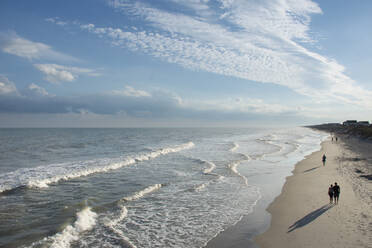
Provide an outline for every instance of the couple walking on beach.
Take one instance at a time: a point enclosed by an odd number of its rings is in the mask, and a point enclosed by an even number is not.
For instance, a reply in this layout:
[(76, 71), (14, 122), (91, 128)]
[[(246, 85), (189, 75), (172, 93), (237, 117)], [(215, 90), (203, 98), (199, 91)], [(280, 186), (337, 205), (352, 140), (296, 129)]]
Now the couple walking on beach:
[(336, 181), (334, 185), (331, 184), (328, 190), (328, 194), (330, 198), (330, 203), (334, 203), (337, 204), (339, 199), (340, 191), (340, 187), (337, 183)]

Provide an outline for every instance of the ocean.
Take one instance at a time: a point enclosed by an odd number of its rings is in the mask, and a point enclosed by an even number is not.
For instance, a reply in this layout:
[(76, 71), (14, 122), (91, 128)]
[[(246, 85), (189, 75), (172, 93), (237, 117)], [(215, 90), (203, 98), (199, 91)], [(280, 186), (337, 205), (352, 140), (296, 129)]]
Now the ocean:
[(320, 149), (320, 144), (328, 135), (306, 128), (299, 127), (287, 129), (237, 128), (137, 128), (109, 129), (0, 129), (0, 247), (199, 247), (203, 247), (219, 233), (235, 224), (245, 216), (254, 213), (255, 206), (263, 199), (272, 199), (279, 194), (286, 176), (290, 175), (296, 163), (311, 153)]

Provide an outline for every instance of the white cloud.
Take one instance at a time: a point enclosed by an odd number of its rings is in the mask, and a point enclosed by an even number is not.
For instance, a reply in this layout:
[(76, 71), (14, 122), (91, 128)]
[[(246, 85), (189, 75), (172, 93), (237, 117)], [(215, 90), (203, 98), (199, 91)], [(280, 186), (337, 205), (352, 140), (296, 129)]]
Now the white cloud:
[(13, 82), (9, 81), (8, 78), (2, 75), (0, 75), (0, 95), (18, 95), (18, 92), (16, 87)]
[(35, 59), (50, 59), (64, 61), (79, 61), (73, 57), (56, 51), (48, 45), (44, 44), (45, 43), (31, 41), (21, 37), (14, 33), (0, 33), (0, 47), (3, 52), (32, 60)]
[(183, 99), (181, 105), (182, 107), (196, 110), (201, 111), (212, 111), (229, 113), (256, 114), (272, 114), (289, 113), (293, 113), (297, 112), (297, 110), (284, 105), (267, 103), (261, 99), (235, 97), (237, 98), (231, 98), (215, 100), (187, 100)]
[(55, 18), (51, 17), (53, 18), (46, 18), (45, 21), (50, 22), (56, 24), (60, 26), (64, 26), (68, 25), (68, 22), (62, 21), (61, 21), (59, 17), (53, 17)]
[(45, 89), (33, 83), (29, 85), (28, 89), (33, 92), (37, 94), (37, 95), (46, 96), (51, 96)]
[(310, 0), (220, 0), (212, 1), (194, 0), (190, 1), (182, 0), (171, 0), (169, 4), (182, 5), (189, 9), (195, 10), (192, 14), (182, 8), (169, 8), (173, 10), (168, 12), (167, 8), (152, 7), (151, 2), (124, 0), (109, 0), (109, 5), (130, 17), (141, 18), (145, 25), (127, 28), (99, 27), (94, 24), (79, 24), (80, 29), (88, 31), (110, 41), (113, 45), (147, 54), (170, 63), (174, 63), (193, 70), (200, 70), (265, 83), (272, 83), (284, 86), (298, 93), (309, 97), (317, 102), (330, 103), (343, 102), (372, 107), (372, 92), (362, 88), (345, 73), (345, 68), (335, 60), (310, 50), (303, 45), (316, 42), (310, 32), (311, 15), (323, 13), (318, 4)]
[(121, 95), (131, 97), (151, 97), (151, 94), (145, 91), (141, 90), (134, 89), (133, 87), (129, 86), (125, 86), (125, 89), (120, 91), (121, 90), (118, 90), (112, 91), (112, 94), (117, 95)]
[(212, 111), (218, 113), (229, 113), (252, 114), (261, 114), (265, 115), (269, 114), (292, 113), (298, 113), (297, 108), (287, 106), (279, 104), (267, 103), (263, 99), (239, 97), (232, 97), (216, 99), (193, 99), (183, 98), (174, 92), (172, 92), (162, 89), (156, 89), (151, 92), (136, 89), (130, 86), (126, 86), (124, 90), (117, 90), (108, 92), (113, 95), (126, 97), (129, 101), (130, 98), (141, 98), (136, 100), (137, 106), (144, 106), (151, 102), (149, 106), (154, 107), (159, 104), (162, 105), (166, 102), (169, 107), (174, 107), (184, 111), (197, 111), (195, 112)]
[(45, 80), (52, 83), (69, 82), (76, 80), (80, 75), (95, 76), (99, 76), (100, 74), (91, 69), (75, 67), (59, 65), (55, 64), (35, 64), (34, 66), (39, 70), (45, 75)]

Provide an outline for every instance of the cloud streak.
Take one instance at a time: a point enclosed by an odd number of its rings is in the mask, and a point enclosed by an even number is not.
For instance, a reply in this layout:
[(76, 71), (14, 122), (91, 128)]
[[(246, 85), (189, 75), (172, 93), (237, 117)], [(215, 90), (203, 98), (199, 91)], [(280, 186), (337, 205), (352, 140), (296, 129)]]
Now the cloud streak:
[(28, 89), (32, 94), (42, 96), (55, 96), (50, 94), (44, 89), (44, 88), (37, 85), (33, 83), (28, 86)]
[(170, 120), (176, 118), (186, 118), (204, 120), (228, 119), (243, 120), (249, 118), (253, 115), (267, 116), (283, 114), (286, 115), (294, 115), (298, 114), (295, 109), (284, 106), (273, 104), (269, 104), (259, 99), (246, 99), (238, 98), (223, 100), (201, 100), (183, 99), (175, 93), (161, 90), (155, 90), (151, 92), (140, 90), (127, 85), (124, 90), (113, 91), (99, 94), (71, 97), (65, 97), (55, 96), (49, 93), (43, 88), (35, 84), (31, 84), (21, 94), (15, 95), (8, 94), (0, 97), (0, 113), (14, 113), (61, 114), (72, 113), (81, 114), (88, 113), (104, 115), (124, 115), (129, 117), (150, 119), (163, 118)]
[[(192, 1), (174, 0), (169, 3), (170, 8), (155, 6), (142, 1), (118, 0), (110, 0), (109, 5), (129, 18), (138, 18), (147, 25), (124, 28), (104, 27), (93, 24), (80, 24), (80, 28), (107, 40), (113, 45), (134, 51), (146, 54), (170, 63), (174, 63), (193, 70), (200, 70), (265, 83), (273, 83), (284, 86), (302, 95), (308, 96), (318, 102), (326, 103), (339, 101), (368, 107), (372, 107), (372, 92), (361, 88), (355, 81), (345, 74), (345, 68), (335, 60), (310, 50), (304, 45), (317, 43), (310, 35), (311, 16), (315, 14), (322, 14), (320, 7), (314, 2), (310, 0), (274, 0), (252, 1), (244, 0)], [(175, 6), (185, 6), (177, 11)]]
[(44, 44), (45, 43), (31, 41), (19, 36), (13, 32), (7, 33), (0, 33), (0, 47), (3, 52), (24, 58), (31, 60), (38, 60), (42, 59), (64, 61), (77, 61), (79, 60), (69, 55), (64, 54), (56, 51), (48, 45)]
[(145, 91), (141, 90), (134, 89), (133, 87), (129, 86), (125, 86), (125, 89), (123, 90), (116, 90), (112, 91), (112, 94), (115, 95), (119, 95), (131, 97), (151, 97), (151, 94)]
[(79, 76), (84, 75), (96, 77), (101, 75), (92, 69), (76, 67), (66, 66), (55, 64), (35, 64), (34, 66), (45, 75), (45, 80), (51, 83), (71, 82), (72, 81), (76, 80)]

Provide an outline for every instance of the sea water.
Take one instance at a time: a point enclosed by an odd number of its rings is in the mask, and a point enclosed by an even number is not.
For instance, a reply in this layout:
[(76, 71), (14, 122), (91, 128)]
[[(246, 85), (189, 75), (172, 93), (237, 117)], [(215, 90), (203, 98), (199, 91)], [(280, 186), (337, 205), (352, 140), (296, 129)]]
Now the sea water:
[[(259, 200), (271, 191), (270, 185), (278, 186), (270, 181), (275, 178), (281, 182), (289, 175), (295, 164), (309, 154), (320, 149), (320, 144), (326, 135), (307, 128), (273, 129), (203, 128), (199, 129), (189, 128), (153, 128), (141, 129), (130, 128), (126, 129), (0, 129), (0, 247), (202, 247), (220, 232), (235, 224), (244, 216), (251, 214)], [(255, 179), (260, 178), (259, 184)]]

